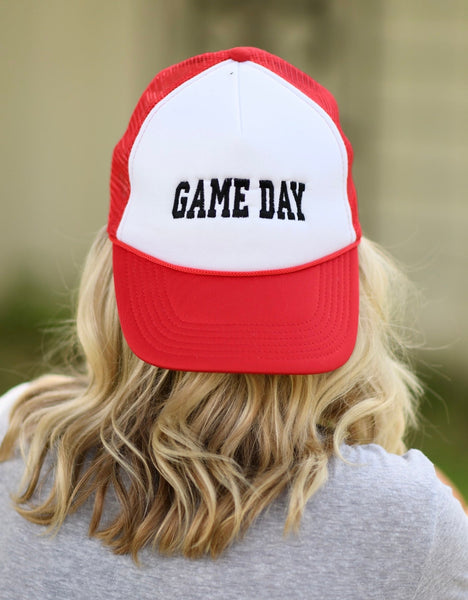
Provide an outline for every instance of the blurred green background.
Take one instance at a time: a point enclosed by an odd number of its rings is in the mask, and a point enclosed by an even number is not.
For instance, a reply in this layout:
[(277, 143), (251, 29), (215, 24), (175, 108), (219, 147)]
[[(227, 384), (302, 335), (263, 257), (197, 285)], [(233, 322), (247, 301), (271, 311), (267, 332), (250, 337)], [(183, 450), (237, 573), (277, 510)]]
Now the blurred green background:
[(235, 0), (100, 0), (34, 2), (33, 0), (0, 3), (1, 141), (0, 203), (2, 207), (0, 249), (0, 392), (45, 370), (42, 355), (56, 344), (53, 324), (71, 316), (71, 299), (77, 284), (81, 262), (97, 229), (106, 221), (111, 150), (121, 136), (140, 94), (158, 70), (194, 54), (242, 45), (257, 45), (288, 60), (328, 87), (338, 100), (343, 128), (355, 149), (355, 176), (364, 234), (385, 246), (406, 265), (424, 297), (420, 312), (420, 328), (427, 349), (417, 353), (417, 369), (428, 389), (422, 405), (422, 428), (410, 441), (422, 450), (468, 495), (468, 312), (465, 304), (468, 293), (468, 181), (466, 174), (468, 159), (468, 5), (465, 0), (372, 0)]

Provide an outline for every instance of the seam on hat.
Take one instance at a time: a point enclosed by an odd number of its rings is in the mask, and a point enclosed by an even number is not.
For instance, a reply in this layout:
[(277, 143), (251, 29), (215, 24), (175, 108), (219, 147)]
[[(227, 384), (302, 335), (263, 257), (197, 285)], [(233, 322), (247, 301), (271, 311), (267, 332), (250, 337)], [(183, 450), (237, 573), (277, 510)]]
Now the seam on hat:
[(243, 127), (242, 110), (241, 106), (240, 85), (240, 64), (236, 62), (236, 74), (237, 82), (236, 80), (237, 100), (237, 106), (238, 120), (239, 132), (242, 136), (243, 132)]
[(212, 270), (173, 264), (148, 254), (131, 246), (112, 235), (109, 235), (112, 243), (133, 254), (143, 259), (177, 271), (195, 274), (202, 276), (207, 275), (212, 276), (239, 277), (279, 275), (299, 271), (303, 269), (309, 268), (331, 260), (349, 251), (358, 246), (360, 242), (360, 237), (346, 246), (318, 259), (297, 265), (274, 269), (265, 269), (249, 271), (232, 271)]

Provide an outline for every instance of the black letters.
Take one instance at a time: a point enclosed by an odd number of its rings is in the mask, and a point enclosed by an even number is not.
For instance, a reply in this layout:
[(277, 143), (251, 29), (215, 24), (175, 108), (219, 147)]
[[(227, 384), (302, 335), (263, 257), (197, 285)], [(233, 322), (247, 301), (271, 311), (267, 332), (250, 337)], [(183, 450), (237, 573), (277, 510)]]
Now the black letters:
[[(276, 219), (290, 221), (294, 220), (305, 221), (306, 217), (302, 211), (302, 203), (307, 184), (301, 182), (288, 180), (279, 180), (275, 181), (267, 179), (258, 180), (258, 188), (254, 187), (250, 193), (256, 195), (255, 201), (252, 197), (250, 204), (244, 205), (246, 198), (245, 190), (250, 190), (251, 179), (225, 178), (224, 179), (212, 178), (211, 180), (199, 179), (197, 185), (192, 185), (193, 193), (189, 181), (181, 181), (176, 188), (173, 202), (172, 213), (174, 219), (185, 218), (190, 219), (207, 217), (212, 218), (220, 217), (225, 218), (249, 218), (249, 206), (260, 207), (257, 218), (266, 219)], [(205, 186), (209, 181), (211, 186), (211, 192), (208, 211), (205, 210)], [(290, 199), (290, 192), (294, 199), (296, 211), (293, 210)], [(230, 195), (232, 186), (234, 186), (233, 199)], [(231, 208), (231, 199), (233, 203)]]
[(292, 211), (288, 195), (286, 182), (281, 180), (281, 185), (279, 201), (277, 214), (279, 219), (284, 220), (285, 218), (284, 209), (288, 210), (287, 211), (289, 221), (290, 220), (294, 220), (295, 216)]
[(274, 188), (272, 180), (260, 180), (259, 184), (261, 191), (261, 208), (259, 214), (260, 218), (265, 218), (272, 219), (274, 214), (275, 209), (274, 204)]
[(206, 215), (204, 205), (204, 180), (199, 180), (190, 208), (187, 212), (186, 217), (189, 218), (194, 218), (195, 214), (195, 208), (198, 208), (197, 218), (205, 218)]
[(250, 186), (250, 179), (234, 179), (235, 191), (233, 212), (232, 217), (242, 217), (244, 218), (249, 216), (248, 206), (240, 207), (241, 202), (245, 202), (245, 194), (242, 193), (242, 189), (248, 190)]
[(226, 218), (230, 217), (229, 202), (229, 193), (232, 181), (232, 178), (225, 178), (221, 189), (220, 190), (219, 180), (214, 178), (210, 180), (211, 182), (212, 191), (210, 203), (210, 207), (207, 213), (208, 217), (216, 217), (216, 212), (215, 205), (217, 201), (219, 204), (224, 203), (222, 212), (221, 216)]
[[(302, 195), (305, 189), (305, 183), (298, 183), (294, 181), (290, 181), (290, 185), (294, 198), (297, 208), (297, 216), (298, 220), (304, 221), (305, 217), (301, 209)], [(297, 187), (297, 192), (295, 191)]]
[[(183, 218), (185, 215), (186, 206), (187, 202), (187, 196), (181, 196), (181, 192), (182, 190), (188, 193), (190, 190), (190, 186), (187, 181), (183, 181), (178, 184), (175, 193), (174, 202), (172, 212), (173, 218)], [(180, 209), (179, 206), (179, 200), (180, 202)]]

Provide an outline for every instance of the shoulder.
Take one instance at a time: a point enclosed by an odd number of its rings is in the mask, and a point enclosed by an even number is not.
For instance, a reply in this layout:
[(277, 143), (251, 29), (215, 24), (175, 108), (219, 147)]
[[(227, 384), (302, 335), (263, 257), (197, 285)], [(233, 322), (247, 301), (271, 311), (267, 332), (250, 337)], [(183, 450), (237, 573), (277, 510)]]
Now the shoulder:
[[(402, 456), (389, 453), (379, 446), (373, 444), (360, 446), (342, 446), (342, 459), (335, 457), (331, 460), (329, 480), (323, 489), (323, 497), (336, 512), (340, 512), (341, 525), (346, 527), (348, 539), (353, 540), (354, 547), (365, 547), (369, 556), (387, 566), (391, 565), (392, 571), (400, 582), (406, 581), (408, 590), (416, 591), (415, 599), (460, 598), (468, 591), (468, 520), (459, 502), (453, 497), (452, 490), (440, 481), (430, 460), (419, 450), (411, 450)], [(388, 590), (392, 589), (393, 581), (388, 579)]]
[(8, 391), (0, 397), (0, 444), (8, 428), (10, 413), (13, 406), (16, 401), (27, 389), (31, 383), (27, 382), (18, 385)]
[(403, 455), (391, 454), (376, 444), (363, 445), (351, 446), (342, 445), (341, 449), (343, 461), (338, 458), (334, 460), (333, 468), (338, 476), (352, 476), (364, 483), (377, 481), (380, 487), (390, 487), (411, 493), (416, 488), (420, 494), (422, 486), (429, 491), (438, 480), (433, 463), (420, 451), (413, 448)]
[(412, 449), (402, 456), (389, 453), (376, 444), (358, 446), (341, 446), (342, 458), (334, 457), (330, 464), (330, 484), (346, 491), (347, 496), (359, 497), (360, 505), (367, 504), (376, 510), (380, 507), (388, 511), (388, 515), (407, 514), (409, 519), (414, 523), (419, 519), (427, 524), (427, 520), (433, 519), (440, 506), (447, 504), (456, 508), (459, 503), (454, 499), (450, 488), (441, 482), (437, 476), (434, 465), (420, 450)]

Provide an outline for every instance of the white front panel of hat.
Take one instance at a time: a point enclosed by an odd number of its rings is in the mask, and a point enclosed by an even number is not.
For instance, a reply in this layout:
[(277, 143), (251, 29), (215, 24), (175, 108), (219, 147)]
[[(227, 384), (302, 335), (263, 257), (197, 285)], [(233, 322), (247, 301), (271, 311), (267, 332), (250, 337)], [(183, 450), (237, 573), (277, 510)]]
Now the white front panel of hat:
[(135, 141), (129, 160), (130, 197), (117, 233), (122, 242), (159, 259), (180, 266), (223, 271), (251, 271), (294, 267), (322, 258), (351, 244), (356, 238), (347, 197), (347, 154), (342, 138), (330, 117), (315, 103), (283, 79), (255, 63), (228, 60), (205, 71), (170, 94), (148, 115)]

